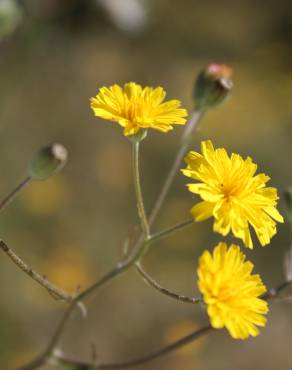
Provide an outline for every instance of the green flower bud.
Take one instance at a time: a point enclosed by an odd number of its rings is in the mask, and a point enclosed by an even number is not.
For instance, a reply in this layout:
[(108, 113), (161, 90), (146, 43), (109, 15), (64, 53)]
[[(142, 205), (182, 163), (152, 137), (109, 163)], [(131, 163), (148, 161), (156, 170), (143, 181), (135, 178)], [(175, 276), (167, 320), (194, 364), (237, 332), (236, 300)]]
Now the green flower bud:
[(291, 224), (292, 222), (292, 188), (291, 186), (287, 188), (284, 191), (283, 196), (284, 194), (284, 198), (286, 205), (287, 214), (287, 218)]
[(231, 79), (232, 72), (231, 68), (225, 65), (215, 64), (210, 64), (200, 72), (195, 83), (193, 94), (194, 104), (195, 102), (196, 109), (203, 109), (203, 110), (214, 107), (220, 104), (229, 94), (233, 86), (233, 83)]
[(30, 177), (34, 180), (45, 180), (49, 177), (60, 171), (64, 166), (67, 160), (67, 149), (62, 145), (56, 143), (45, 147), (36, 152), (32, 159), (30, 163), (29, 169), (29, 173)]
[(21, 9), (17, 1), (13, 0), (1, 0), (0, 3), (0, 39), (4, 38), (8, 36), (14, 32), (17, 28), (22, 20), (22, 16), (23, 16)]

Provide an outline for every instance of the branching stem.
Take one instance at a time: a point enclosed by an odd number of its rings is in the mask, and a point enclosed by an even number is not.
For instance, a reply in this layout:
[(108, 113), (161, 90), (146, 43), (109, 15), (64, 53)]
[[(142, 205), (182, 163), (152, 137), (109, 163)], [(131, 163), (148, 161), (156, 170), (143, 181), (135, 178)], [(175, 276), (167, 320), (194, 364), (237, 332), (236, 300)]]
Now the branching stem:
[[(188, 148), (191, 135), (197, 126), (200, 120), (203, 115), (203, 111), (195, 111), (192, 115), (188, 124), (183, 134), (182, 140), (182, 144), (177, 154), (174, 162), (159, 195), (155, 204), (148, 222), (144, 206), (140, 182), (139, 165), (139, 143), (133, 144), (133, 167), (134, 183), (136, 195), (137, 206), (143, 233), (138, 239), (130, 254), (126, 257), (124, 261), (118, 263), (111, 271), (87, 289), (74, 298), (65, 312), (63, 317), (58, 326), (49, 344), (43, 354), (33, 361), (19, 370), (30, 370), (35, 369), (43, 364), (51, 357), (55, 347), (59, 342), (66, 324), (69, 320), (71, 315), (78, 303), (98, 288), (127, 270), (129, 268), (134, 265), (135, 262), (139, 261), (148, 247), (151, 240), (150, 231), (150, 225), (153, 224), (171, 186), (180, 164)], [(169, 234), (174, 231), (191, 224), (190, 219), (188, 221), (169, 229), (153, 235), (153, 239), (157, 240)], [(162, 350), (162, 354), (170, 351), (174, 347), (170, 346)], [(157, 354), (152, 354), (150, 359), (157, 357)], [(132, 364), (138, 364), (141, 362), (137, 361)], [(197, 336), (194, 332), (193, 337)], [(182, 343), (185, 343), (183, 338)], [(187, 339), (188, 343), (191, 340)]]

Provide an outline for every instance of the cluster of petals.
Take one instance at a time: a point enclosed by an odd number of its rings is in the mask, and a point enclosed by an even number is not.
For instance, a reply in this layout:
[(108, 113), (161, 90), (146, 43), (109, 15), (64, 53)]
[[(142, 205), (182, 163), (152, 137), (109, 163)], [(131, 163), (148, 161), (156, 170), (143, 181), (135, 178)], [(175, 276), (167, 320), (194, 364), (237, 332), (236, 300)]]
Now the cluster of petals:
[(183, 174), (200, 182), (188, 184), (188, 188), (190, 192), (197, 194), (202, 198), (202, 202), (195, 205), (191, 210), (193, 216), (195, 221), (203, 221), (213, 216), (215, 220), (213, 227), (214, 231), (226, 236), (231, 231), (235, 237), (240, 238), (248, 248), (253, 248), (253, 244), (250, 232), (250, 225), (253, 228), (262, 246), (269, 244), (271, 239), (276, 233), (276, 221), (283, 222), (283, 218), (276, 208), (278, 198), (276, 188), (265, 186), (270, 178), (262, 173), (255, 175), (257, 167), (250, 157), (244, 159), (238, 154), (233, 154), (229, 157), (225, 149), (222, 148), (214, 149), (212, 142), (210, 140), (202, 142), (201, 146), (202, 154), (190, 150), (185, 159), (188, 168), (182, 170)]
[(163, 132), (167, 132), (173, 129), (172, 124), (184, 125), (186, 122), (187, 111), (179, 106), (181, 105), (180, 100), (174, 100), (164, 101), (166, 94), (165, 90), (161, 87), (154, 88), (150, 87), (142, 88), (140, 85), (133, 82), (129, 82), (122, 87), (116, 84), (109, 87), (102, 87), (97, 96), (90, 99), (92, 109), (95, 116), (116, 122), (123, 127), (125, 136), (134, 135), (138, 133), (141, 129), (146, 129), (151, 128)]
[(255, 336), (259, 334), (259, 330), (256, 326), (265, 326), (266, 322), (265, 314), (268, 312), (268, 307), (267, 302), (259, 297), (266, 292), (266, 288), (263, 284), (259, 275), (252, 275), (253, 265), (250, 261), (245, 261), (245, 256), (240, 250), (240, 246), (231, 245), (228, 249), (226, 243), (219, 243), (215, 248), (212, 254), (208, 251), (205, 251), (200, 258), (198, 270), (198, 280), (199, 289), (207, 306), (207, 310), (212, 326), (219, 329), (225, 327), (233, 338), (238, 339), (245, 339), (251, 336)]

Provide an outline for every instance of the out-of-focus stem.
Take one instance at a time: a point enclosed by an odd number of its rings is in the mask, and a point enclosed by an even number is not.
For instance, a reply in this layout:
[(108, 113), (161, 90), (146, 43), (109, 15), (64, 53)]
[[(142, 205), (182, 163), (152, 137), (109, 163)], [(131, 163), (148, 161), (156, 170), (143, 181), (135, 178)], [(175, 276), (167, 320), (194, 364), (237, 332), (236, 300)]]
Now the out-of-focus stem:
[(17, 194), (27, 186), (32, 179), (31, 176), (28, 176), (22, 180), (16, 187), (16, 188), (11, 191), (0, 203), (0, 211), (1, 211), (14, 199)]
[(158, 350), (134, 359), (122, 362), (93, 364), (88, 362), (85, 362), (68, 358), (62, 355), (57, 355), (56, 358), (61, 364), (72, 365), (77, 367), (82, 370), (99, 369), (113, 369), (126, 368), (140, 365), (172, 352), (198, 339), (204, 335), (212, 330), (212, 328), (209, 324), (200, 329), (170, 344), (165, 346)]
[(271, 300), (277, 298), (278, 298), (279, 294), (285, 289), (289, 286), (292, 285), (292, 281), (284, 281), (277, 286), (268, 290), (266, 293), (261, 296), (261, 298), (267, 300)]
[(60, 322), (49, 343), (47, 347), (44, 352), (29, 363), (17, 369), (18, 370), (32, 370), (37, 369), (46, 363), (49, 358), (51, 357), (54, 350), (57, 344), (58, 343), (62, 333), (67, 322), (70, 318), (73, 311), (76, 305), (76, 301), (72, 301), (65, 314)]

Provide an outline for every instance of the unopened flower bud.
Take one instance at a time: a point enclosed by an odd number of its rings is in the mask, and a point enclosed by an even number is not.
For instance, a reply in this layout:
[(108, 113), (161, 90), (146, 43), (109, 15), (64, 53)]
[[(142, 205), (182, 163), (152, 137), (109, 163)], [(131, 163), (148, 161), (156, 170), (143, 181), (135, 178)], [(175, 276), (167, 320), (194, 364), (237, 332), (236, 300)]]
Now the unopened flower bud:
[(29, 168), (29, 173), (30, 177), (34, 180), (44, 180), (58, 172), (63, 168), (67, 160), (67, 150), (63, 145), (55, 143), (57, 144), (52, 144), (41, 149), (37, 152), (35, 154), (31, 161)]
[(229, 94), (233, 86), (233, 83), (231, 79), (232, 73), (232, 69), (226, 65), (222, 64), (210, 64), (200, 72), (195, 83), (193, 95), (194, 100), (196, 109), (207, 109), (216, 106), (222, 102)]
[(287, 218), (291, 224), (292, 222), (292, 187), (289, 187), (285, 189), (284, 193), (283, 193), (286, 205), (287, 217)]

